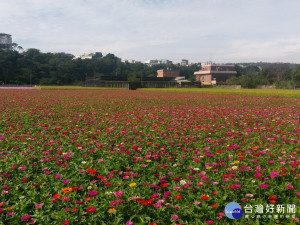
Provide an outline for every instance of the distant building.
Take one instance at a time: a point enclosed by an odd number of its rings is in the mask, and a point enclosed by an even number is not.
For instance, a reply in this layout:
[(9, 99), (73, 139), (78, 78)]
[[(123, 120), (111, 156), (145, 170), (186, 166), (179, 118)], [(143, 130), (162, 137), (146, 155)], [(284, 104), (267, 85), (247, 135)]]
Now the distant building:
[(123, 61), (126, 63), (131, 63), (132, 64), (137, 63), (141, 63), (141, 61), (133, 60), (130, 59), (128, 60)]
[(209, 62), (207, 63), (201, 63), (202, 68), (200, 71), (196, 71), (194, 74), (196, 77), (196, 81), (206, 85), (210, 85), (222, 82), (226, 82), (227, 79), (232, 76), (236, 76), (237, 72), (235, 70), (235, 66), (233, 65), (213, 64), (215, 63)]
[(12, 49), (12, 39), (11, 35), (8, 34), (0, 33), (0, 50), (9, 51), (13, 50)]
[(144, 63), (150, 66), (152, 66), (162, 64), (171, 65), (172, 63), (172, 61), (166, 59), (163, 59), (159, 60), (148, 60)]
[(184, 59), (182, 59), (181, 64), (181, 66), (187, 66), (188, 64), (188, 60)]
[(180, 76), (179, 70), (161, 69), (162, 70), (157, 70), (157, 77), (164, 77), (175, 78)]
[(87, 59), (100, 58), (102, 57), (102, 53), (100, 52), (94, 52), (96, 53), (91, 53), (87, 54), (85, 53), (79, 56), (74, 57), (74, 59)]

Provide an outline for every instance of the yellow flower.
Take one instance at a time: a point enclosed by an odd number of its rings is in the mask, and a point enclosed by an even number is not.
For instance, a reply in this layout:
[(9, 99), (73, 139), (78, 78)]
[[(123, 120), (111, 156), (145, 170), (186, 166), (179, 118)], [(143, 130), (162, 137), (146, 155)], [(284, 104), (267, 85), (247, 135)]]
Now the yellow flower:
[(151, 162), (151, 160), (144, 160), (147, 162)]
[(239, 161), (234, 161), (235, 164), (239, 164), (241, 162)]
[(129, 185), (130, 187), (134, 187), (138, 184), (134, 183), (130, 183)]
[(236, 170), (238, 167), (236, 166), (232, 166), (232, 169)]
[(121, 183), (119, 181), (117, 184), (116, 182), (116, 186), (121, 186)]
[(111, 214), (116, 212), (116, 209), (114, 208), (110, 208), (107, 212)]

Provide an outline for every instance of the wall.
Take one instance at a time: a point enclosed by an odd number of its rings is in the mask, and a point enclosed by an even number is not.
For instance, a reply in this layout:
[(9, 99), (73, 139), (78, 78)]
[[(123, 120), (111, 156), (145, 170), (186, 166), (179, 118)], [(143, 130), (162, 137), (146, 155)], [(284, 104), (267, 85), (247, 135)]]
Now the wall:
[(241, 89), (241, 85), (215, 85), (212, 87), (217, 88), (221, 88), (236, 89)]
[(275, 85), (259, 85), (258, 84), (257, 89), (275, 89), (276, 88)]

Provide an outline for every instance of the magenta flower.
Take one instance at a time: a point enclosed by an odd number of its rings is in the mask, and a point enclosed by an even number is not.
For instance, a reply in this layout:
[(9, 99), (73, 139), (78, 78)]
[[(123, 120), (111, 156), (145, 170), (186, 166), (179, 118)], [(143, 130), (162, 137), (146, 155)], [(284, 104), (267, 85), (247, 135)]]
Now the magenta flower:
[(93, 197), (98, 195), (98, 191), (92, 190), (91, 189), (88, 193), (88, 195), (93, 196)]
[(26, 215), (21, 217), (21, 221), (27, 221), (31, 219), (31, 216), (30, 215)]
[(70, 181), (69, 180), (65, 180), (61, 182), (64, 184), (67, 185)]
[(279, 173), (277, 172), (271, 172), (270, 176), (271, 178), (275, 178), (279, 176)]
[(127, 220), (126, 225), (133, 225), (133, 222), (132, 221), (128, 221)]
[(60, 176), (62, 175), (56, 174), (54, 175), (54, 179), (58, 179), (62, 177)]
[(289, 184), (289, 185), (286, 186), (288, 190), (289, 189), (294, 189), (294, 186)]
[(268, 187), (268, 185), (266, 184), (262, 184), (258, 186), (263, 189), (269, 188)]
[(177, 220), (179, 218), (178, 215), (174, 215), (170, 218), (173, 220)]

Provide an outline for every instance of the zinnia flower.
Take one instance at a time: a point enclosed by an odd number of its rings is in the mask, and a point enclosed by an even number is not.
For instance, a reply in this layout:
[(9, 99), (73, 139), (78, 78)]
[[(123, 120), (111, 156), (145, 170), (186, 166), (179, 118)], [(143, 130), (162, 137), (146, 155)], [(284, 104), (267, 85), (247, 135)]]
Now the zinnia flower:
[(95, 207), (88, 207), (86, 210), (86, 212), (93, 213), (97, 210), (96, 209)]
[(31, 219), (31, 216), (30, 215), (26, 215), (21, 217), (21, 221), (27, 221)]
[(177, 220), (179, 218), (178, 215), (174, 215), (170, 218), (173, 220)]
[(258, 186), (263, 189), (269, 188), (268, 187), (268, 185), (266, 184), (262, 184)]

